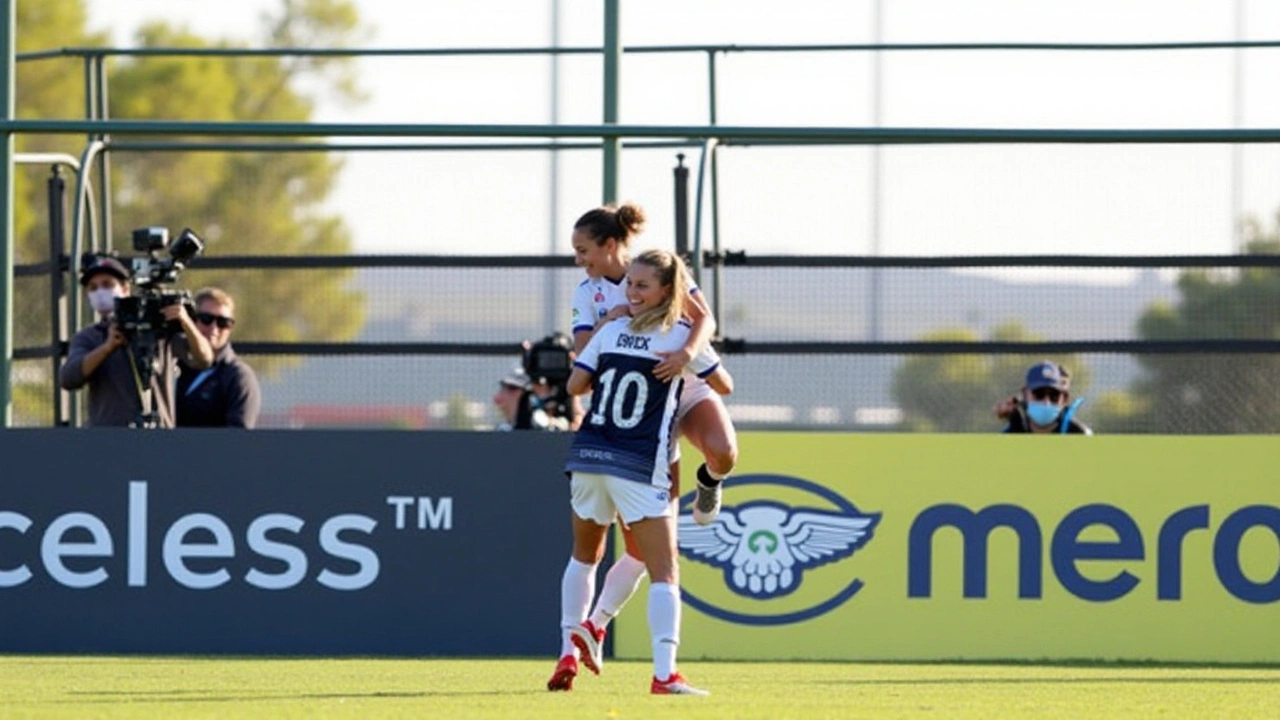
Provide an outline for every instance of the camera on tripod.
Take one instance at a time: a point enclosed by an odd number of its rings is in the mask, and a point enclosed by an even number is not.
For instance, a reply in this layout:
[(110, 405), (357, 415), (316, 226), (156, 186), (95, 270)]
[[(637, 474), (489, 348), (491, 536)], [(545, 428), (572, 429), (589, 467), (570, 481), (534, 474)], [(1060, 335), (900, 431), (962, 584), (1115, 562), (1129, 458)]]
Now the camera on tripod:
[[(151, 226), (133, 230), (132, 241), (134, 251), (145, 254), (131, 259), (131, 283), (135, 291), (131, 296), (117, 299), (114, 317), (117, 326), (130, 338), (164, 337), (169, 334), (170, 328), (163, 315), (163, 308), (176, 304), (184, 304), (194, 313), (190, 292), (163, 287), (176, 281), (182, 271), (204, 248), (204, 243), (191, 229), (186, 228), (170, 244), (168, 228), (160, 226)], [(161, 251), (167, 251), (167, 256), (160, 256)]]

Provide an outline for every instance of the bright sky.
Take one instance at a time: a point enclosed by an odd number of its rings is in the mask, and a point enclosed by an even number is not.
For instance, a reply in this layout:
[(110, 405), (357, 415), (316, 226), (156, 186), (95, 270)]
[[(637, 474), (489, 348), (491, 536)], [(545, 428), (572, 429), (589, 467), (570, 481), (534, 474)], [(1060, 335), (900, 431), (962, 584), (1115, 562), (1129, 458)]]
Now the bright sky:
[[(884, 255), (1073, 253), (1120, 254), (1231, 253), (1233, 152), (1228, 146), (985, 146), (890, 147), (883, 150), (880, 243)], [(898, 127), (1087, 128), (1230, 128), (1235, 123), (1233, 50), (1150, 52), (912, 52), (883, 54), (881, 125)], [(331, 206), (352, 226), (359, 253), (543, 253), (549, 249), (550, 162), (546, 153), (351, 153)], [(1241, 40), (1280, 40), (1280, 4), (1266, 0), (882, 0), (883, 42), (1169, 42), (1237, 39), (1236, 10), (1244, 17)], [(763, 253), (869, 253), (873, 247), (872, 153), (863, 147), (819, 148), (727, 148), (721, 156), (721, 234), (725, 247)], [(322, 107), (318, 120), (355, 122), (540, 124), (550, 122), (551, 61), (540, 56), (361, 60), (361, 79), (372, 98), (359, 108)], [(868, 53), (735, 53), (718, 58), (719, 122), (729, 125), (872, 126), (873, 66)], [(622, 0), (623, 45), (873, 43), (874, 0)], [(356, 0), (364, 22), (373, 28), (368, 47), (479, 47), (551, 45), (551, 0)], [(708, 121), (706, 56), (690, 53), (623, 57), (621, 119), (624, 124), (704, 125)], [(275, 6), (274, 0), (88, 0), (92, 27), (112, 29), (115, 44), (132, 45), (132, 30), (145, 19), (165, 19), (210, 34), (250, 41), (258, 12)], [(619, 195), (643, 204), (651, 215), (647, 244), (671, 244), (673, 150), (624, 153)], [(1280, 49), (1242, 52), (1240, 126), (1280, 127), (1280, 95), (1274, 92)], [(562, 156), (556, 252), (568, 252), (568, 229), (577, 215), (600, 202), (600, 155), (579, 151)], [(1243, 146), (1239, 158), (1242, 211), (1271, 221), (1280, 205), (1280, 147)], [(598, 56), (568, 56), (561, 60), (560, 122), (591, 124), (601, 122), (601, 62)], [(561, 0), (560, 40), (566, 46), (600, 46), (603, 38), (602, 0)]]

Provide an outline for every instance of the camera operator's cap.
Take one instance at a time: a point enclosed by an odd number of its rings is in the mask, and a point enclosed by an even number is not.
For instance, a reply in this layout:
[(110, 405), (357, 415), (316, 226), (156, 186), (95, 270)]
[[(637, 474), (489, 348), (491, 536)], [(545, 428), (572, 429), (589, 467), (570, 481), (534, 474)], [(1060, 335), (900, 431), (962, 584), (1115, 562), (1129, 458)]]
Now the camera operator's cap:
[(80, 284), (85, 286), (94, 274), (105, 272), (112, 274), (122, 281), (127, 281), (129, 277), (129, 272), (121, 261), (116, 258), (106, 255), (97, 255), (90, 258), (85, 258), (82, 264), (80, 272)]
[(1026, 389), (1031, 390), (1048, 387), (1064, 392), (1068, 392), (1070, 383), (1070, 376), (1067, 370), (1060, 365), (1049, 361), (1043, 361), (1029, 368), (1026, 377)]
[(521, 390), (525, 390), (529, 389), (531, 383), (529, 378), (522, 368), (516, 367), (499, 381), (499, 384), (503, 386)]

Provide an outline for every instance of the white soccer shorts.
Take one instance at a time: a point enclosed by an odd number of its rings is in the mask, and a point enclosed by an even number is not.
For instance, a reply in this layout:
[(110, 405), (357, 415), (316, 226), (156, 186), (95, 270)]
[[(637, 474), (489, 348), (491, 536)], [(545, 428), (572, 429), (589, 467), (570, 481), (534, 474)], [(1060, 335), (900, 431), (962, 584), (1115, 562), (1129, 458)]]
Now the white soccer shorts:
[(687, 373), (683, 376), (684, 384), (682, 388), (676, 415), (676, 424), (677, 428), (688, 411), (701, 402), (710, 399), (718, 399), (719, 396), (706, 381), (691, 373)]
[(646, 518), (673, 516), (673, 511), (668, 490), (650, 484), (599, 473), (573, 472), (571, 479), (571, 507), (579, 517), (603, 526), (610, 526), (619, 515), (624, 523), (631, 524)]

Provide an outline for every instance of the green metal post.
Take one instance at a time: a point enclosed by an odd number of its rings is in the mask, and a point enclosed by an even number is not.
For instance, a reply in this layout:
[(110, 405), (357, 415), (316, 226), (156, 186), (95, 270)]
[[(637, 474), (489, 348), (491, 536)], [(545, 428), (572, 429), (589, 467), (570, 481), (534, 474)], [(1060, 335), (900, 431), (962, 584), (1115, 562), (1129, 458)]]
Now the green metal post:
[[(603, 121), (604, 125), (616, 125), (618, 121), (619, 93), (619, 75), (621, 52), (619, 29), (619, 0), (606, 0), (604, 19), (604, 100)], [(605, 204), (616, 202), (618, 195), (620, 136), (603, 137), (603, 200)]]
[[(717, 257), (722, 257), (718, 188), (718, 152), (719, 146), (718, 142), (709, 145), (710, 149), (709, 163), (712, 240), (712, 248)], [(712, 51), (708, 54), (709, 84), (709, 124), (714, 127), (718, 122), (718, 108), (716, 52)], [(714, 292), (712, 296), (712, 312), (718, 323), (723, 321), (723, 263), (718, 261), (712, 269)], [(723, 337), (725, 333), (723, 326), (718, 325), (717, 335)]]
[[(15, 257), (13, 216), (13, 159), (14, 150), (13, 133), (6, 128), (0, 132), (0, 235), (0, 299), (0, 427), (10, 427), (12, 423), (12, 390), (11, 385), (13, 353), (13, 292)], [(16, 0), (0, 0), (2, 11), (0, 15), (0, 88), (3, 119), (7, 122), (14, 119), (14, 96), (16, 65), (15, 46)]]
[[(100, 236), (103, 250), (111, 250), (114, 246), (112, 222), (110, 174), (110, 153), (103, 151), (98, 166), (98, 178), (97, 187), (99, 198), (98, 213), (100, 224)], [(96, 55), (94, 69), (96, 84), (96, 117), (105, 120), (109, 118), (108, 79), (105, 67), (106, 61), (105, 55)], [(102, 141), (105, 149), (110, 147), (110, 136), (102, 132), (95, 138)]]

